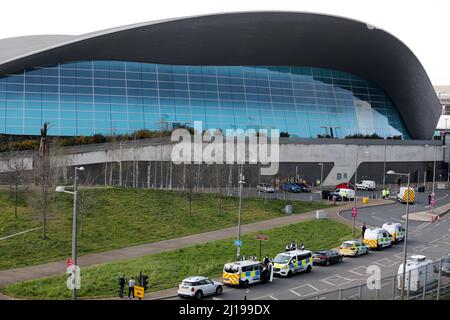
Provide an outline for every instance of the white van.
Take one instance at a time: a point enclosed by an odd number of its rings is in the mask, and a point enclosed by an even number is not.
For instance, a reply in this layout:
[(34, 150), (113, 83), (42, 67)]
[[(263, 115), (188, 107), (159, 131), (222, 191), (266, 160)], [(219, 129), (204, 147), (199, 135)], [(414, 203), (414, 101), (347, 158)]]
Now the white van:
[(390, 247), (392, 242), (390, 233), (384, 229), (380, 228), (369, 228), (365, 230), (363, 243), (367, 245), (370, 249), (381, 249), (386, 247)]
[[(432, 260), (426, 258), (426, 256), (420, 255), (413, 255), (407, 261), (406, 267), (405, 282), (404, 290), (412, 292), (416, 292), (422, 290), (425, 283), (427, 287), (431, 287), (437, 283), (439, 276), (439, 271)], [(400, 291), (403, 286), (403, 263), (398, 267), (397, 282), (397, 287)]]
[(277, 274), (281, 276), (289, 277), (296, 273), (303, 272), (311, 272), (313, 265), (313, 261), (312, 252), (308, 250), (291, 250), (293, 251), (284, 252), (279, 254), (274, 258), (273, 263), (274, 264), (273, 271), (274, 275)]
[(368, 190), (374, 190), (376, 189), (376, 185), (375, 181), (369, 180), (362, 180), (356, 183), (356, 187), (357, 189)]
[(346, 200), (353, 200), (355, 197), (355, 191), (351, 189), (340, 188), (342, 189), (336, 189), (333, 194), (334, 197), (335, 195), (338, 201), (339, 201), (343, 199)]
[(382, 228), (386, 230), (390, 233), (392, 242), (397, 243), (404, 240), (405, 236), (405, 230), (401, 223), (395, 223), (390, 222), (383, 224)]
[(399, 193), (397, 195), (397, 200), (402, 203), (407, 203), (408, 199), (408, 194), (409, 196), (409, 203), (412, 204), (414, 203), (415, 199), (415, 191), (410, 186), (409, 191), (407, 187), (400, 187)]

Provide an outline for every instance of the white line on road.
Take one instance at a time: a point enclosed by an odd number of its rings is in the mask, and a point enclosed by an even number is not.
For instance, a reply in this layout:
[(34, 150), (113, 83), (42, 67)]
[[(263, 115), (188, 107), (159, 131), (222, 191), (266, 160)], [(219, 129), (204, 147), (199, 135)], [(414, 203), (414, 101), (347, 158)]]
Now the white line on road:
[(302, 295), (293, 290), (289, 290), (290, 292), (300, 297), (302, 297)]

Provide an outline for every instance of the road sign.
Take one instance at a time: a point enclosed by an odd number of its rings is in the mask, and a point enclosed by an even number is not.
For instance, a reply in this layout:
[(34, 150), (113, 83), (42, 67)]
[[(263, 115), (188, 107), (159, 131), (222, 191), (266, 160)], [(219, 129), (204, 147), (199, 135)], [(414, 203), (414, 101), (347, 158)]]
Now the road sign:
[(234, 243), (235, 246), (240, 247), (242, 246), (242, 241), (240, 240), (235, 240)]
[(73, 259), (71, 258), (67, 258), (67, 263), (66, 261), (67, 267), (68, 268), (73, 265)]
[(138, 298), (144, 298), (144, 291), (145, 293), (144, 287), (139, 286), (135, 285), (134, 288), (134, 296)]
[(357, 217), (358, 211), (357, 213), (357, 209), (358, 208), (354, 207), (352, 209), (352, 216), (353, 218)]
[(257, 240), (260, 240), (265, 241), (269, 240), (269, 237), (266, 235), (256, 235), (253, 237)]

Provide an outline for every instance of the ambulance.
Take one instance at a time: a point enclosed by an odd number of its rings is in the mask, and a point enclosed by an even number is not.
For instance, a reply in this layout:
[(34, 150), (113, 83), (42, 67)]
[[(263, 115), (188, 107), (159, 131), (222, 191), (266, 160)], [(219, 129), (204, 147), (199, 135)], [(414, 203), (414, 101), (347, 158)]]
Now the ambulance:
[(273, 261), (273, 271), (274, 275), (278, 275), (282, 276), (289, 277), (296, 273), (303, 272), (309, 273), (312, 269), (313, 265), (313, 261), (312, 252), (308, 250), (293, 250), (278, 254)]
[(367, 245), (370, 249), (382, 249), (386, 247), (391, 247), (392, 243), (391, 234), (390, 236), (389, 232), (382, 228), (367, 228), (364, 234), (364, 238), (363, 243)]
[[(433, 261), (429, 259), (422, 255), (413, 255), (408, 259), (406, 264), (405, 283), (404, 290), (412, 292), (416, 292), (422, 290), (425, 285), (428, 289), (436, 285), (438, 281), (439, 275), (439, 270)], [(397, 287), (400, 291), (403, 286), (403, 263), (398, 267), (397, 282)]]
[(222, 281), (224, 285), (233, 286), (239, 286), (248, 287), (248, 285), (261, 282), (272, 281), (273, 277), (273, 268), (270, 262), (266, 267), (261, 261), (246, 260), (242, 261), (238, 261), (225, 264), (223, 270)]
[(401, 223), (395, 223), (390, 222), (383, 224), (382, 228), (388, 231), (391, 236), (392, 243), (399, 243), (399, 242), (404, 240), (405, 236), (405, 230), (402, 225)]
[(408, 196), (409, 198), (409, 204), (414, 204), (415, 198), (415, 192), (413, 188), (401, 187), (400, 188), (399, 192), (397, 195), (397, 201), (402, 202), (400, 203), (406, 204), (408, 201)]

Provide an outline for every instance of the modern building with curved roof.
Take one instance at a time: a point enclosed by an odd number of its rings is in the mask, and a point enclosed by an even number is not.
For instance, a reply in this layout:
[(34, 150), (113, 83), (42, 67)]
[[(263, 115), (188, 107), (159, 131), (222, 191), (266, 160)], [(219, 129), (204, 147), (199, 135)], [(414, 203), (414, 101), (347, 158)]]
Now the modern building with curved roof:
[(141, 129), (169, 130), (181, 125), (193, 126), (193, 121), (202, 121), (204, 128), (237, 129), (279, 129), (292, 137), (311, 138), (326, 135), (342, 138), (357, 134), (376, 134), (383, 137), (401, 137), (405, 139), (432, 139), (441, 111), (439, 101), (424, 69), (414, 54), (399, 40), (387, 32), (362, 22), (339, 17), (308, 13), (280, 12), (249, 12), (199, 16), (137, 24), (77, 36), (53, 35), (19, 37), (0, 40), (0, 134), (37, 135), (44, 121), (50, 123), (49, 135), (62, 136), (127, 133)]

